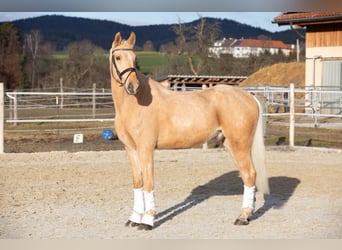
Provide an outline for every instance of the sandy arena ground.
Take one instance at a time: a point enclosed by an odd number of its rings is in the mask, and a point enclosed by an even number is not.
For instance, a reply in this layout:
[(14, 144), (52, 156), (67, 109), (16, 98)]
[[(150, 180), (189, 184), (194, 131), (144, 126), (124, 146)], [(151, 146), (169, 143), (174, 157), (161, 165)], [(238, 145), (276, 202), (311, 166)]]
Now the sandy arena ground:
[(164, 238), (217, 238), (221, 239), (232, 238), (307, 238), (342, 238), (342, 219), (342, 151), (326, 150), (310, 148), (292, 151), (267, 150), (267, 167), (271, 191), (265, 202), (261, 194), (257, 194), (256, 211), (249, 226), (234, 226), (233, 222), (239, 214), (242, 201), (242, 183), (228, 154), (223, 149), (213, 149), (204, 151), (200, 149), (155, 151), (156, 200), (158, 213), (155, 229), (146, 233), (123, 226), (131, 212), (132, 200), (132, 191), (130, 170), (124, 150), (70, 153), (64, 152), (30, 153), (6, 154), (0, 155), (0, 238), (51, 239), (79, 238), (83, 239)]

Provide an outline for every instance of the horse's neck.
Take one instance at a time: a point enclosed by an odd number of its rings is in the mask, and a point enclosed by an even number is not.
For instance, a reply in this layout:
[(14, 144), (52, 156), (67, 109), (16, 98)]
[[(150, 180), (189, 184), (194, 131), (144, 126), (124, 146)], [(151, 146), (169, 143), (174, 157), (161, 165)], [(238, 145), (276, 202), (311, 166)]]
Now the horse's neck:
[(116, 112), (120, 111), (120, 107), (121, 108), (123, 104), (125, 99), (125, 95), (127, 95), (124, 88), (120, 85), (120, 83), (115, 80), (112, 79), (111, 88), (112, 86), (112, 94), (114, 101)]
[[(122, 85), (114, 79), (112, 79), (112, 93), (114, 101), (116, 112), (120, 113), (121, 111), (126, 112), (121, 110), (126, 108), (126, 106), (135, 105), (138, 101), (136, 96), (127, 94), (127, 93)], [(138, 77), (141, 85), (139, 91), (140, 91), (139, 95), (142, 95), (142, 91), (146, 93), (151, 90), (148, 90), (148, 85), (149, 85), (147, 77), (139, 73)]]

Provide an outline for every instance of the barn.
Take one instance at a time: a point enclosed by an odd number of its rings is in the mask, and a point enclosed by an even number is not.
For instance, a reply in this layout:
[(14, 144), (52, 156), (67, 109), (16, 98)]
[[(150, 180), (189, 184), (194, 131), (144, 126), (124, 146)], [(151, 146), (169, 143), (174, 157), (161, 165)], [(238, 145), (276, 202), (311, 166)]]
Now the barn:
[(342, 91), (342, 12), (288, 12), (280, 15), (274, 18), (273, 23), (277, 23), (279, 26), (286, 25), (290, 25), (292, 29), (306, 28), (306, 33), (305, 86), (310, 89), (320, 89), (330, 91), (319, 96), (318, 107), (318, 111), (321, 113), (335, 114), (341, 112), (340, 104), (341, 102), (341, 95), (332, 91)]

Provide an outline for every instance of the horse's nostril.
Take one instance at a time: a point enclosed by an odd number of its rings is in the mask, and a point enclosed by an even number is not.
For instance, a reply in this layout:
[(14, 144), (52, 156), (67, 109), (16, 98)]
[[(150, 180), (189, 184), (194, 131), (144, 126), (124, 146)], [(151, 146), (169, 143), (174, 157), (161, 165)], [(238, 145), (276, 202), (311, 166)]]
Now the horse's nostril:
[(126, 87), (126, 90), (128, 94), (135, 94), (136, 92), (135, 87), (133, 83), (128, 83)]
[(131, 83), (129, 83), (127, 88), (128, 92), (133, 93), (134, 89), (133, 84)]

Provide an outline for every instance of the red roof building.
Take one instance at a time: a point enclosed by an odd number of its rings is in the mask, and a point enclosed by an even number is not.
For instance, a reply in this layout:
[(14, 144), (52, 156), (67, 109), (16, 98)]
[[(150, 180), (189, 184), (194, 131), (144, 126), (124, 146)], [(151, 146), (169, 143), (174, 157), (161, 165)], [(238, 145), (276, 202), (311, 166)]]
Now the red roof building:
[(257, 39), (246, 39), (242, 38), (242, 39), (223, 38), (223, 39), (216, 42), (213, 47), (209, 48), (211, 55), (218, 57), (222, 54), (231, 54), (237, 58), (243, 58), (248, 57), (252, 55), (257, 56), (266, 51), (272, 54), (283, 53), (286, 55), (288, 55), (294, 47), (285, 44), (281, 41), (275, 40), (269, 40), (265, 39), (261, 40)]
[(241, 39), (238, 45), (238, 46), (243, 47), (256, 47), (268, 49), (268, 48), (283, 49), (288, 49), (288, 46), (281, 41), (275, 40), (266, 40), (248, 39)]

